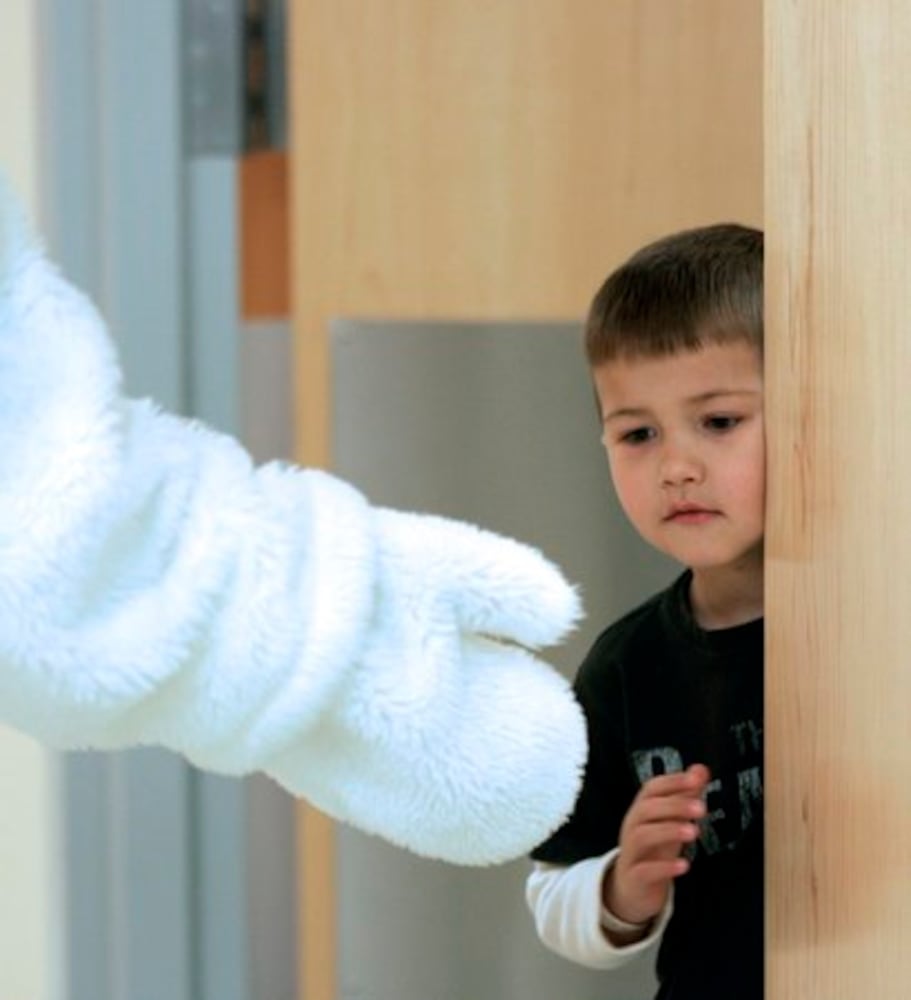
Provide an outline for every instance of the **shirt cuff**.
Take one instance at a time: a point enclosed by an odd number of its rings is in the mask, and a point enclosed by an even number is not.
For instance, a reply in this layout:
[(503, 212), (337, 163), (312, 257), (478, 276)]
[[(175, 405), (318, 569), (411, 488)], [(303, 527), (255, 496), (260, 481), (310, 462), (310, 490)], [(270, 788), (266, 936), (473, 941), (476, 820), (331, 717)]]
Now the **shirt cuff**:
[[(601, 928), (609, 947), (625, 954), (635, 954), (650, 947), (661, 937), (674, 911), (674, 889), (673, 884), (663, 909), (655, 916), (641, 924), (632, 924), (613, 913), (604, 905), (602, 887), (609, 871), (615, 865), (620, 854), (620, 849), (616, 847), (604, 856), (601, 868), (601, 875), (598, 885), (599, 897), (602, 901), (600, 914)], [(615, 944), (607, 935), (612, 932), (616, 934), (634, 934), (638, 931), (645, 935), (629, 944), (621, 945)]]
[(615, 850), (603, 855), (584, 859), (569, 865), (562, 865), (536, 861), (526, 883), (526, 898), (534, 917), (538, 936), (547, 947), (566, 958), (591, 968), (605, 970), (619, 968), (651, 949), (661, 937), (673, 912), (673, 893), (662, 911), (651, 923), (644, 938), (625, 945), (619, 945), (610, 940), (601, 920), (604, 876), (620, 852)]
[[(673, 913), (673, 884), (671, 886), (667, 901), (661, 912), (644, 924), (632, 924), (616, 916), (601, 901), (600, 910), (600, 925), (607, 947), (619, 953), (631, 956), (647, 949), (660, 939)], [(619, 855), (619, 848), (615, 848), (603, 857), (600, 869), (600, 878), (598, 883), (599, 899), (603, 900), (602, 886), (608, 872), (614, 865)], [(628, 944), (618, 945), (607, 936), (610, 932), (625, 934), (643, 932), (644, 936)]]

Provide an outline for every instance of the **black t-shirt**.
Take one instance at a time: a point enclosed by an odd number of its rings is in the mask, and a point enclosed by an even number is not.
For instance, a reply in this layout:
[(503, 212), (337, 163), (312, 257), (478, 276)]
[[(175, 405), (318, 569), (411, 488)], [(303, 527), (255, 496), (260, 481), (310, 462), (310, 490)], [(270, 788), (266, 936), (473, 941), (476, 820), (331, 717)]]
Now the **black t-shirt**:
[(731, 628), (706, 632), (694, 622), (689, 603), (690, 572), (686, 572), (670, 587), (610, 627), (598, 638), (579, 670), (574, 687), (588, 719), (590, 752), (582, 791), (568, 823), (532, 854), (536, 860), (567, 865), (617, 847), (621, 823), (642, 782), (658, 774), (680, 771), (695, 763), (707, 764), (712, 776), (707, 795), (708, 815), (691, 853), (691, 871), (675, 881), (675, 912), (664, 934), (657, 961), (660, 1000), (761, 1000), (763, 993), (763, 815), (762, 794), (763, 666), (763, 620)]

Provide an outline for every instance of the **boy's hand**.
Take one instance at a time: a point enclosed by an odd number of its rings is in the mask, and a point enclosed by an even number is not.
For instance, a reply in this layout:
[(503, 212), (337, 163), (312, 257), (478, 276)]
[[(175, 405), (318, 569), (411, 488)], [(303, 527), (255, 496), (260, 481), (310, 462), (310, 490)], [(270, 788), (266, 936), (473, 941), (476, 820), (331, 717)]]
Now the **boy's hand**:
[(625, 817), (620, 832), (620, 851), (616, 861), (607, 873), (602, 890), (604, 903), (608, 910), (621, 920), (634, 924), (646, 923), (660, 913), (667, 900), (672, 880), (689, 870), (689, 862), (680, 854), (684, 846), (696, 840), (699, 834), (698, 822), (705, 816), (706, 810), (702, 797), (710, 778), (709, 770), (703, 765), (693, 765), (684, 772), (656, 777), (643, 785)]

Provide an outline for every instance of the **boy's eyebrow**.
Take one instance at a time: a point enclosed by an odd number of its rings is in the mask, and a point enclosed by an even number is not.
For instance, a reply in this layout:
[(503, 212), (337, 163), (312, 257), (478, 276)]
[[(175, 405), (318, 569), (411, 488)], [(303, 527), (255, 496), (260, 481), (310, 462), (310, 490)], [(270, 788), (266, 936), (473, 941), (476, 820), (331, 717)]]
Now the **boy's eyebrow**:
[[(685, 400), (686, 404), (702, 404), (718, 398), (732, 396), (761, 396), (760, 390), (746, 389), (717, 389), (698, 394)], [(646, 408), (640, 407), (623, 407), (612, 411), (602, 418), (605, 424), (614, 419), (621, 418), (640, 418), (649, 415), (650, 411)]]
[(643, 417), (648, 415), (648, 410), (641, 408), (631, 408), (630, 407), (617, 409), (603, 416), (603, 421), (605, 424), (614, 419), (626, 417), (633, 418)]
[(707, 402), (719, 397), (732, 396), (759, 396), (762, 394), (760, 390), (756, 389), (738, 388), (740, 389), (718, 389), (699, 394), (686, 400), (689, 403), (698, 403)]

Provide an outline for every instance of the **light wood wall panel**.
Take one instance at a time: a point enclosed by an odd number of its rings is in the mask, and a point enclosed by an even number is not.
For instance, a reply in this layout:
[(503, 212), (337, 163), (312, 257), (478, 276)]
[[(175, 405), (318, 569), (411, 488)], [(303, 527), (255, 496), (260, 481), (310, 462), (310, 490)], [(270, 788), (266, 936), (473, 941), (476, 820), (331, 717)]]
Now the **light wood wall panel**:
[(911, 404), (909, 241), (911, 237), (911, 6), (901, 0), (867, 0), (862, 4), (821, 0), (766, 0), (766, 162), (768, 425), (770, 452), (770, 517), (767, 552), (767, 900), (768, 1000), (858, 1000), (905, 1000), (911, 981), (911, 692), (911, 468), (908, 463)]
[(607, 270), (639, 243), (677, 227), (730, 218), (758, 224), (761, 214), (761, 3), (757, 0), (501, 0), (486, 4), (424, 0), (294, 0), (291, 36), (294, 258), (292, 283), (300, 344), (299, 427), (303, 452), (312, 459), (326, 458), (328, 434), (323, 393), (325, 319), (334, 315), (560, 318), (579, 315)]
[[(730, 219), (759, 224), (762, 211), (761, 0), (492, 0), (292, 0), (290, 21), (292, 246), (291, 289), (295, 327), (296, 425), (299, 459), (325, 465), (332, 458), (326, 329), (333, 316), (549, 319), (581, 316), (603, 276), (639, 244), (676, 228)], [(334, 1000), (331, 827), (307, 810), (301, 823), (302, 987), (305, 1000)]]

